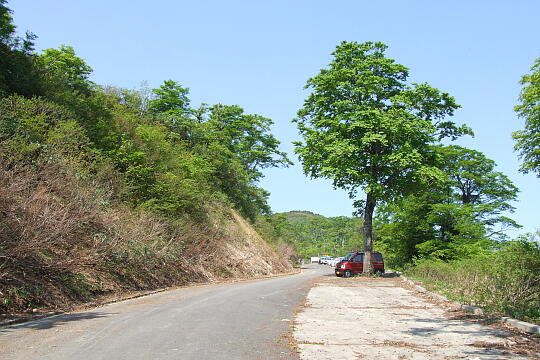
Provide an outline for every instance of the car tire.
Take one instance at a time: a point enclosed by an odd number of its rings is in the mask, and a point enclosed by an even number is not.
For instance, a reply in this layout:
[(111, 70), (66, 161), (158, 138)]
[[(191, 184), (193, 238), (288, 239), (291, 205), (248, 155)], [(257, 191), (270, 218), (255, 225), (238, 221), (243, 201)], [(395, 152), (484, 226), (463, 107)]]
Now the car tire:
[(344, 277), (348, 278), (352, 276), (351, 272), (350, 270), (346, 270), (344, 274)]
[(378, 269), (374, 271), (375, 275), (380, 276), (383, 274), (383, 271), (379, 269)]

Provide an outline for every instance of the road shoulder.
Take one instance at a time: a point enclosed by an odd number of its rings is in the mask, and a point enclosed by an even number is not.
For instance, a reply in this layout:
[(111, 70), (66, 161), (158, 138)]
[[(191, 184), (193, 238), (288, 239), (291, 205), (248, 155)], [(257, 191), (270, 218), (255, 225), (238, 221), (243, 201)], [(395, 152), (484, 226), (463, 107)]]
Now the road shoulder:
[(414, 290), (399, 278), (352, 278), (348, 279), (326, 276), (319, 280), (308, 294), (305, 304), (296, 316), (293, 327), (293, 338), (301, 359), (354, 359), (369, 358), (404, 359), (522, 359), (539, 357), (540, 349), (537, 340), (520, 332), (512, 331), (499, 324), (488, 325), (480, 316), (466, 313), (449, 302), (433, 300)]

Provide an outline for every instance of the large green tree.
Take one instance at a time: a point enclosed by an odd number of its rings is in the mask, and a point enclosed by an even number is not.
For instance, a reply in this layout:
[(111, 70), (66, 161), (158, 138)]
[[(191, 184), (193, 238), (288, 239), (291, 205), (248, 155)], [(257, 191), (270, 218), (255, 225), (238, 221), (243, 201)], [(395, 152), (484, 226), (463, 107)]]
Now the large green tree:
[(525, 129), (513, 133), (513, 137), (516, 141), (515, 150), (518, 151), (523, 162), (520, 169), (523, 173), (534, 172), (540, 178), (540, 59), (539, 57), (531, 68), (531, 73), (523, 76), (520, 82), (523, 86), (519, 97), (520, 103), (514, 109), (521, 118), (525, 119)]
[(365, 272), (372, 272), (371, 258), (372, 246), (372, 221), (375, 208), (378, 203), (386, 202), (401, 196), (414, 188), (414, 184), (441, 175), (432, 165), (434, 156), (431, 145), (446, 137), (454, 138), (471, 131), (466, 126), (459, 127), (445, 119), (459, 107), (452, 97), (426, 84), (407, 84), (408, 68), (385, 56), (386, 45), (379, 42), (342, 42), (333, 53), (333, 60), (326, 69), (307, 81), (306, 87), (312, 90), (295, 120), (304, 141), (296, 143), (296, 151), (303, 163), (304, 172), (311, 177), (322, 177), (331, 179), (334, 186), (347, 190), (351, 198), (355, 198), (360, 188), (365, 192), (365, 200), (356, 203), (362, 210), (364, 217)]
[(187, 141), (194, 145), (194, 127), (195, 125), (193, 117), (190, 116), (192, 111), (190, 107), (189, 90), (177, 82), (172, 80), (167, 80), (158, 88), (152, 90), (154, 97), (149, 101), (148, 108), (149, 112), (163, 123), (174, 133), (182, 139)]
[(89, 95), (94, 84), (88, 79), (93, 70), (83, 59), (76, 55), (74, 48), (70, 46), (62, 45), (58, 49), (54, 48), (45, 49), (39, 57), (39, 61), (48, 83), (47, 87), (49, 91), (60, 92), (64, 92), (68, 91), (78, 95)]

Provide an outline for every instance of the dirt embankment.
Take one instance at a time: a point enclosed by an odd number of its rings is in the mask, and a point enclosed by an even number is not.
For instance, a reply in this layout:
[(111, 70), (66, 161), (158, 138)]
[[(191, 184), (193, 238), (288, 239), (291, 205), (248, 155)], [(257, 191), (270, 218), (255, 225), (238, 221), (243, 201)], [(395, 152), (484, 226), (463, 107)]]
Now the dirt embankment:
[(18, 314), (69, 309), (85, 304), (93, 304), (139, 292), (171, 286), (238, 278), (251, 278), (293, 271), (285, 247), (265, 242), (246, 221), (234, 211), (223, 207), (207, 211), (208, 217), (196, 220), (185, 218), (172, 220), (141, 210), (135, 211), (118, 200), (121, 189), (116, 189), (114, 180), (107, 187), (107, 174), (99, 174), (91, 179), (80, 178), (64, 170), (69, 167), (46, 163), (40, 166), (7, 168), (0, 165), (0, 319)]

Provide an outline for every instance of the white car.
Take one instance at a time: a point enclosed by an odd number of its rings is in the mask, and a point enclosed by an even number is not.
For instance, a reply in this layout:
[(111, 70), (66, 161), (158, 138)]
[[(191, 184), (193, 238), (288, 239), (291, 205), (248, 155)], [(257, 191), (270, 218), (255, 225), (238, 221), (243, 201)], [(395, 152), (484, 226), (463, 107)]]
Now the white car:
[(329, 264), (329, 260), (330, 262), (333, 258), (329, 256), (323, 256), (319, 259), (321, 259), (320, 263), (325, 264)]
[(333, 259), (328, 263), (328, 264), (333, 267), (336, 267), (337, 263), (338, 263), (344, 259), (344, 257), (338, 257)]

